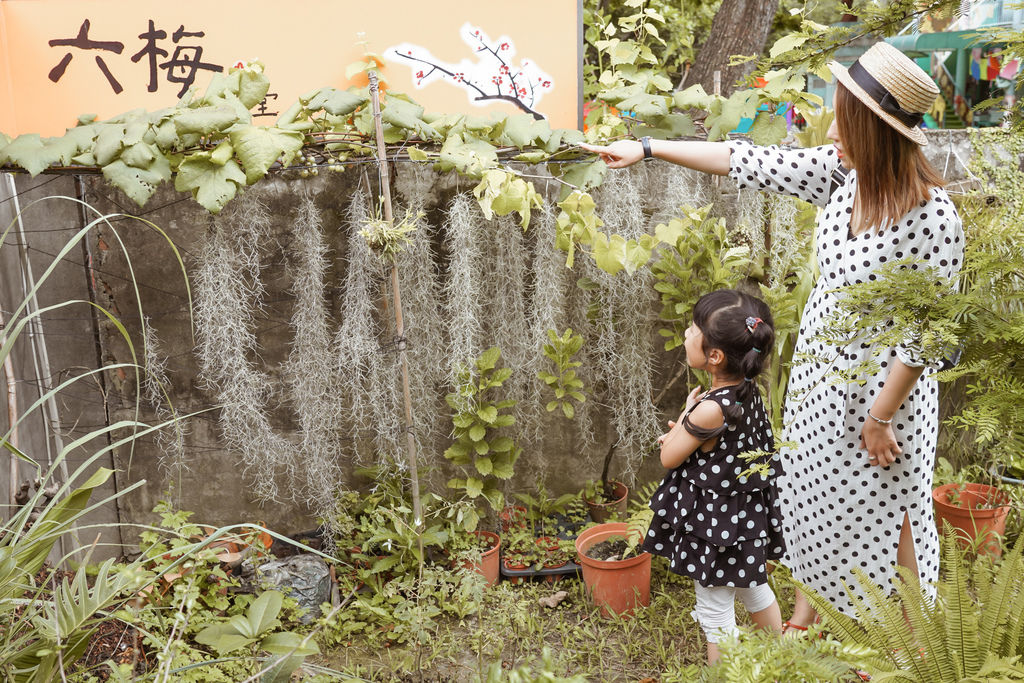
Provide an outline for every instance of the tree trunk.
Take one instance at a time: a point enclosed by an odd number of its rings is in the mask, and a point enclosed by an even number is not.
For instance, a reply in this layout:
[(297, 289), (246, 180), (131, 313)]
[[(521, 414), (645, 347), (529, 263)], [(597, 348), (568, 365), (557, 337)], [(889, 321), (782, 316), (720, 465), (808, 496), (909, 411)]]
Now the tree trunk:
[(721, 71), (722, 94), (728, 96), (735, 88), (735, 83), (752, 70), (753, 61), (730, 67), (729, 63), (731, 55), (759, 55), (762, 51), (779, 4), (779, 0), (724, 0), (714, 18), (710, 32), (686, 78), (685, 86), (700, 83), (709, 94), (713, 92), (713, 72)]
[[(840, 18), (839, 22), (855, 22), (859, 19), (856, 14), (848, 13), (844, 13)], [(853, 10), (853, 0), (843, 0), (842, 4), (848, 9)]]

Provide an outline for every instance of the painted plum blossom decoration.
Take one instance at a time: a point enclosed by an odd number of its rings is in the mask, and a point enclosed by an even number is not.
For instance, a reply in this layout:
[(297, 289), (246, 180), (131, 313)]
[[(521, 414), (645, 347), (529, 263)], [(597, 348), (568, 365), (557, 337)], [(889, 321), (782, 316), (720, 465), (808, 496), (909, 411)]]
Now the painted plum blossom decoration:
[(516, 52), (512, 39), (504, 35), (493, 41), (480, 28), (467, 22), (460, 28), (460, 36), (475, 54), (476, 62), (464, 58), (457, 64), (448, 64), (434, 57), (426, 48), (410, 43), (404, 43), (388, 48), (384, 54), (387, 59), (409, 65), (412, 69), (416, 88), (421, 89), (438, 80), (444, 81), (463, 88), (474, 105), (485, 106), (488, 101), (503, 100), (511, 103), (540, 120), (544, 118), (536, 109), (544, 94), (554, 88), (554, 80), (532, 60), (522, 59), (517, 66), (513, 62)]

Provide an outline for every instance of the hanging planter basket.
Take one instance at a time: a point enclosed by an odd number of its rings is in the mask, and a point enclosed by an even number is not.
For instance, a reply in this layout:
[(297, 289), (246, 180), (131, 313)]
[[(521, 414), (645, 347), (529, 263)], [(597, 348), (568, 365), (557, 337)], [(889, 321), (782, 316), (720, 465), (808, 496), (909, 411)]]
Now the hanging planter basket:
[(964, 484), (952, 483), (935, 488), (932, 493), (935, 508), (936, 520), (940, 533), (944, 533), (944, 526), (948, 523), (955, 531), (961, 548), (976, 548), (978, 552), (997, 559), (1002, 553), (1002, 537), (1005, 532), (1006, 520), (1010, 509), (1008, 494), (990, 485), (973, 483)]
[(626, 523), (607, 523), (595, 526), (582, 532), (576, 540), (575, 546), (578, 553), (587, 592), (594, 604), (600, 607), (602, 615), (606, 617), (631, 614), (637, 607), (650, 605), (650, 586), (651, 554), (643, 552), (636, 556), (620, 560), (601, 560), (587, 556), (592, 547), (601, 542), (626, 537), (631, 531)]

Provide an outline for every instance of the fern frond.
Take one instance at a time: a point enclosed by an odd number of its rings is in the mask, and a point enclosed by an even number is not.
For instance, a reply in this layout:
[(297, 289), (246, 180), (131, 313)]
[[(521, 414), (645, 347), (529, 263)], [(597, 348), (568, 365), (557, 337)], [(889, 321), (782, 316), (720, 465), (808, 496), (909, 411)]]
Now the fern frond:
[(947, 526), (945, 538), (944, 574), (939, 584), (939, 590), (946, 618), (946, 649), (943, 653), (943, 658), (951, 661), (956, 667), (957, 681), (967, 675), (973, 675), (982, 664), (978, 640), (978, 619), (976, 606), (972, 603), (962, 554), (953, 531)]
[(927, 670), (926, 680), (957, 680), (955, 673), (956, 669), (949, 660), (946, 645), (945, 621), (940, 605), (922, 588), (919, 577), (906, 567), (897, 567), (900, 576), (892, 580), (906, 619), (910, 625), (918, 644), (917, 648), (899, 651), (895, 656), (899, 659), (907, 662), (914, 661), (917, 669)]
[[(871, 629), (882, 638), (875, 647), (884, 643), (887, 649), (891, 651), (894, 663), (901, 669), (911, 668), (913, 674), (923, 681), (927, 680), (920, 659), (914, 656), (918, 647), (915, 635), (904, 617), (900, 604), (886, 593), (882, 587), (875, 583), (860, 568), (855, 568), (851, 571), (857, 579), (860, 588), (870, 602), (871, 608), (866, 617), (871, 623)], [(847, 589), (851, 599), (855, 596)]]
[(1003, 562), (1011, 565), (1005, 580), (1013, 586), (1013, 595), (1007, 611), (1008, 620), (1005, 632), (1002, 637), (1002, 644), (999, 652), (1006, 656), (1018, 654), (1024, 654), (1024, 583), (1021, 579), (1024, 574), (1024, 535), (1021, 535), (1008, 555), (1004, 556)]
[(1023, 535), (1021, 536), (1010, 553), (1006, 554), (993, 572), (987, 573), (984, 580), (976, 579), (979, 603), (983, 606), (978, 631), (981, 651), (1006, 656), (1017, 654), (1017, 647), (1019, 643), (1019, 630), (1017, 638), (1013, 636), (1011, 630), (1014, 621), (1021, 625), (1021, 613), (1024, 609), (1024, 590), (1019, 579), (1024, 569), (1021, 556)]

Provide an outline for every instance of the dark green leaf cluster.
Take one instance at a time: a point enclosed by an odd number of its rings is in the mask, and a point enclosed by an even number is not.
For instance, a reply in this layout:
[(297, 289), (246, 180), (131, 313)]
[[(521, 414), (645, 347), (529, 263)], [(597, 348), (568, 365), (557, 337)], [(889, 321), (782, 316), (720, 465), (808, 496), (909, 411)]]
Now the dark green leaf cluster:
[(586, 400), (583, 381), (578, 378), (575, 369), (583, 363), (572, 359), (582, 346), (584, 341), (581, 335), (575, 333), (569, 327), (562, 335), (558, 335), (555, 330), (549, 329), (547, 333), (550, 343), (543, 345), (543, 353), (553, 366), (554, 372), (541, 371), (536, 374), (554, 393), (554, 399), (547, 403), (546, 410), (550, 413), (560, 407), (566, 418), (571, 419), (576, 415), (573, 401), (581, 403)]
[(665, 339), (665, 349), (670, 350), (682, 345), (684, 333), (690, 322), (690, 316), (697, 301), (702, 295), (720, 288), (732, 288), (743, 278), (750, 266), (749, 247), (731, 245), (724, 218), (709, 217), (710, 205), (700, 209), (684, 208), (682, 216), (656, 228), (656, 236), (663, 242), (651, 267), (655, 280), (655, 289), (660, 293), (662, 308), (658, 319), (667, 324), (657, 331)]
[(456, 391), (446, 396), (446, 401), (453, 412), (453, 434), (455, 441), (444, 453), (445, 458), (466, 470), (466, 478), (454, 478), (447, 483), (449, 487), (463, 490), (472, 499), (483, 495), (496, 511), (503, 507), (503, 496), (495, 480), (506, 480), (512, 477), (515, 463), (522, 451), (510, 437), (503, 435), (500, 430), (515, 423), (515, 417), (505, 412), (517, 403), (512, 400), (497, 398), (496, 392), (511, 375), (511, 369), (496, 367), (502, 356), (499, 347), (492, 347), (483, 353), (470, 368), (463, 367), (459, 372), (459, 382)]

